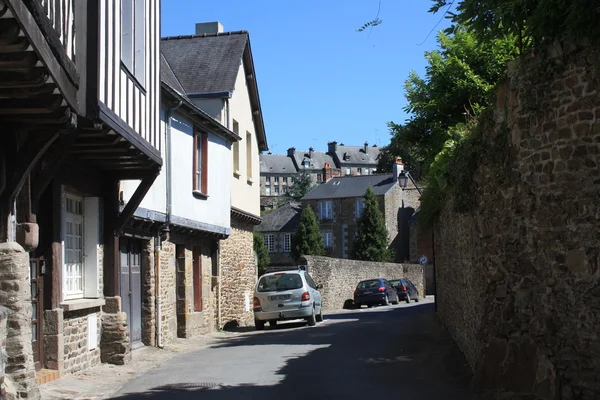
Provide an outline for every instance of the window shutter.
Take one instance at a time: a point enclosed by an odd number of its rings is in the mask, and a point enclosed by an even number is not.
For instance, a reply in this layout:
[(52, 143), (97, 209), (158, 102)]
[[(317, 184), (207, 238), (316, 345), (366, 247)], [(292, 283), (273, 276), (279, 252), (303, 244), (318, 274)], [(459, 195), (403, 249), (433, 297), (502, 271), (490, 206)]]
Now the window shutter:
[(85, 197), (84, 200), (84, 290), (84, 297), (93, 298), (99, 297), (99, 263), (100, 223), (100, 202), (98, 197)]

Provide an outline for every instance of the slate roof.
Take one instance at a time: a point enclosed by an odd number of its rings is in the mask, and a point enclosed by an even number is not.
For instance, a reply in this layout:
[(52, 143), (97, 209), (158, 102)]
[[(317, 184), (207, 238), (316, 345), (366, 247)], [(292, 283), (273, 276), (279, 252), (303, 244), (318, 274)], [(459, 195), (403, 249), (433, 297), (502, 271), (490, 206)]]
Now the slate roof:
[(188, 97), (204, 97), (229, 98), (233, 93), (237, 76), (241, 65), (245, 68), (246, 81), (251, 105), (256, 133), (260, 151), (267, 151), (268, 147), (258, 89), (248, 31), (235, 31), (210, 34), (190, 35), (166, 37), (161, 39), (161, 51), (169, 65), (180, 86)]
[[(380, 152), (380, 147), (367, 147), (366, 155), (364, 151), (364, 146), (342, 146), (338, 145), (336, 151), (337, 156), (340, 162), (340, 165), (352, 164), (373, 165), (373, 166), (377, 165)], [(350, 159), (345, 161), (344, 155), (349, 155)]]
[(392, 174), (382, 174), (380, 175), (357, 176), (341, 177), (334, 177), (327, 182), (319, 185), (314, 189), (302, 198), (302, 200), (327, 199), (363, 197), (368, 187), (372, 188), (376, 195), (385, 195), (393, 186), (397, 184)]
[(244, 52), (249, 39), (248, 33), (244, 31), (222, 33), (171, 37), (161, 39), (161, 50), (188, 94), (193, 94), (223, 92), (233, 92)]
[(161, 81), (165, 82), (165, 83), (178, 92), (185, 95), (185, 90), (175, 75), (169, 64), (166, 60), (163, 54), (161, 52), (161, 61), (160, 59), (161, 65)]
[(260, 154), (260, 173), (263, 174), (287, 174), (285, 173), (293, 174), (297, 172), (292, 159), (285, 155), (264, 154)]
[(328, 154), (324, 152), (320, 152), (314, 151), (311, 159), (309, 156), (309, 151), (295, 150), (294, 156), (296, 165), (301, 169), (304, 161), (307, 160), (311, 161), (311, 166), (306, 169), (311, 170), (321, 170), (325, 167), (325, 163), (327, 163), (333, 168), (335, 168), (335, 163), (332, 157)]
[(255, 230), (261, 232), (295, 232), (299, 224), (301, 212), (301, 204), (294, 202), (290, 202), (278, 208), (262, 217), (261, 225), (256, 226)]

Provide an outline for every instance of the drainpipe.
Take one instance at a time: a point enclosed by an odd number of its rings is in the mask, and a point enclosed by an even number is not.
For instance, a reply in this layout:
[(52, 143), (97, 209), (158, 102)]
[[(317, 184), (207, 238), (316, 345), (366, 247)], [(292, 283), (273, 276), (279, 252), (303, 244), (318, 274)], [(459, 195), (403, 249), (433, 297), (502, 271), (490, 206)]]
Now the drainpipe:
[(230, 109), (229, 98), (225, 99), (226, 120), (226, 125), (227, 129), (230, 129)]
[(221, 262), (220, 253), (221, 242), (220, 238), (217, 242), (217, 248), (216, 252), (217, 262), (218, 276), (218, 280), (217, 297), (218, 295), (217, 304), (217, 327), (219, 331), (222, 327), (221, 318), (222, 320), (221, 309), (221, 302), (222, 298), (221, 291)]
[[(174, 104), (165, 110), (166, 134), (166, 144), (165, 148), (166, 168), (166, 220), (163, 226), (162, 231), (169, 234), (172, 214), (172, 163), (171, 150), (172, 146), (171, 135), (171, 121), (173, 111), (179, 108), (182, 104), (182, 100), (177, 100)], [(155, 285), (156, 313), (157, 347), (163, 348), (162, 333), (162, 299), (160, 289), (160, 255), (161, 251), (160, 230), (157, 234), (157, 243), (155, 255)]]
[(170, 228), (172, 213), (172, 159), (171, 154), (172, 148), (171, 125), (172, 113), (182, 105), (182, 101), (180, 99), (172, 106), (166, 109), (165, 119), (166, 123), (166, 147), (165, 151), (166, 161), (166, 215), (165, 230), (168, 232)]
[(159, 348), (163, 348), (162, 335), (162, 302), (160, 294), (160, 262), (161, 246), (160, 231), (158, 231), (155, 240), (155, 261), (154, 265), (155, 273), (155, 303), (156, 319), (155, 323), (156, 327), (156, 346)]

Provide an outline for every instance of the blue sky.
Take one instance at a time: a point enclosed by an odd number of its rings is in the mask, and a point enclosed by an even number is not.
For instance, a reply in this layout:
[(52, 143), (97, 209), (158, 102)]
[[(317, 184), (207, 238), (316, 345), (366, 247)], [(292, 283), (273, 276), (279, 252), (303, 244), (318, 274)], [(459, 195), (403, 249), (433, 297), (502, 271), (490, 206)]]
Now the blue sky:
[(365, 141), (382, 146), (389, 143), (388, 121), (402, 122), (408, 117), (402, 110), (405, 104), (404, 83), (411, 69), (422, 75), (425, 67), (424, 52), (436, 48), (436, 32), (449, 24), (444, 19), (426, 41), (427, 35), (440, 20), (441, 14), (433, 15), (427, 12), (431, 4), (430, 0), (382, 0), (379, 16), (383, 23), (369, 31), (358, 33), (357, 28), (377, 15), (380, 0), (162, 0), (162, 36), (194, 34), (196, 22), (221, 21), (226, 31), (249, 30), (269, 148), (275, 154), (284, 154), (289, 147), (306, 150), (310, 145), (318, 151), (326, 151), (328, 141), (336, 140), (347, 145), (362, 145)]

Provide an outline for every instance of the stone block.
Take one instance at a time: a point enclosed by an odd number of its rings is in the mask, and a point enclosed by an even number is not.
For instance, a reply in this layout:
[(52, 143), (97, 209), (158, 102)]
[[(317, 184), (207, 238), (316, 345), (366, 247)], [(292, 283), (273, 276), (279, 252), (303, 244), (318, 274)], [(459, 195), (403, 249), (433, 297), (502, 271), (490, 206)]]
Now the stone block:
[(39, 228), (38, 224), (34, 223), (19, 223), (16, 227), (16, 239), (19, 244), (23, 247), (25, 251), (29, 252), (37, 248), (39, 243)]
[(17, 391), (13, 383), (8, 376), (5, 375), (0, 378), (0, 398), (3, 400), (15, 400), (19, 399)]
[(106, 297), (105, 299), (106, 303), (105, 304), (102, 308), (105, 313), (111, 313), (113, 314), (121, 312), (121, 297), (119, 296), (116, 296), (112, 297)]
[(44, 335), (55, 335), (63, 333), (63, 326), (64, 316), (63, 309), (55, 309), (53, 310), (48, 310), (44, 311)]

